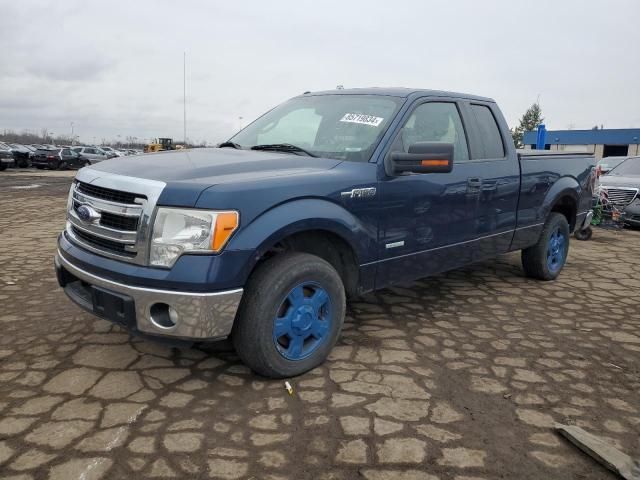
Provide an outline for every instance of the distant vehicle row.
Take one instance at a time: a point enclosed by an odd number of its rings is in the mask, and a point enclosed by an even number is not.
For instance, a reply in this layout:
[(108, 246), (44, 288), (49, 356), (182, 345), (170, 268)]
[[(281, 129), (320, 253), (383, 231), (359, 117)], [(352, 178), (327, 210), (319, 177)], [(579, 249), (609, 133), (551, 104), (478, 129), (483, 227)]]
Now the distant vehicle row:
[(0, 172), (11, 166), (22, 168), (30, 167), (55, 169), (62, 168), (77, 168), (111, 158), (142, 154), (142, 151), (134, 149), (117, 149), (105, 146), (58, 146), (47, 144), (32, 144), (28, 145), (0, 142)]

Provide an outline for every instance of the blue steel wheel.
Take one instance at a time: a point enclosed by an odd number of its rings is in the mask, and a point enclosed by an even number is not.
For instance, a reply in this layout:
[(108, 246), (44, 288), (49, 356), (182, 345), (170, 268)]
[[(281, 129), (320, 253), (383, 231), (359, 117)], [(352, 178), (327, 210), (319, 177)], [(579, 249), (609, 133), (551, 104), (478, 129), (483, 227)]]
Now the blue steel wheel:
[(328, 339), (331, 328), (332, 317), (331, 308), (331, 302), (327, 291), (315, 282), (303, 282), (294, 287), (283, 300), (274, 319), (273, 338), (277, 351), (288, 360), (298, 361), (307, 357), (317, 350), (320, 345)]
[(551, 212), (536, 243), (522, 251), (522, 264), (526, 275), (533, 278), (546, 281), (555, 279), (560, 273), (566, 262), (569, 247), (570, 231), (569, 223), (564, 215), (558, 212)]
[(297, 376), (322, 364), (338, 339), (344, 320), (346, 305), (346, 296), (342, 279), (334, 267), (322, 258), (306, 253), (291, 252), (276, 255), (258, 266), (245, 285), (242, 301), (234, 322), (231, 338), (237, 354), (245, 364), (258, 374), (272, 378), (285, 378)]
[(548, 241), (547, 256), (547, 264), (549, 271), (554, 273), (559, 271), (563, 266), (565, 262), (567, 238), (562, 234), (560, 227), (556, 227), (550, 236)]

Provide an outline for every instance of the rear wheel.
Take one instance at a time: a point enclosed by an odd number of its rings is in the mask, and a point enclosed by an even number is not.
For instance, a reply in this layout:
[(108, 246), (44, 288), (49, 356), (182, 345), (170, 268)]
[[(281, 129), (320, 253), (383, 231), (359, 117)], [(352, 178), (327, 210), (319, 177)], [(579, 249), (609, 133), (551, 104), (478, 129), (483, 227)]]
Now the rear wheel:
[(49, 164), (49, 168), (52, 170), (58, 170), (60, 167), (60, 162), (59, 160), (55, 160)]
[(0, 171), (4, 171), (7, 167), (8, 166), (4, 163), (0, 162)]
[(247, 283), (242, 302), (232, 333), (232, 340), (237, 353), (244, 363), (257, 373), (267, 377), (281, 378), (299, 375), (323, 363), (337, 340), (344, 321), (346, 297), (342, 280), (334, 268), (321, 258), (305, 253), (288, 253), (277, 256), (258, 267)]
[(537, 243), (533, 246), (522, 251), (522, 262), (523, 268), (527, 276), (542, 280), (553, 280), (558, 276), (565, 264), (569, 248), (570, 229), (566, 217), (560, 213), (552, 212), (546, 222), (541, 235)]

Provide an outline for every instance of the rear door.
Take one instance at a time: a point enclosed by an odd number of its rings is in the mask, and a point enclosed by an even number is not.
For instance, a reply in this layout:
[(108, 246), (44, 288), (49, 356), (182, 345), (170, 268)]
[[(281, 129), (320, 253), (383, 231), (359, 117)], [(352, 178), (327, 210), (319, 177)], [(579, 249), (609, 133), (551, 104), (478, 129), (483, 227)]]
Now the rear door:
[(462, 106), (463, 117), (469, 128), (469, 141), (471, 157), (468, 163), (470, 185), (477, 191), (475, 215), (472, 221), (473, 236), (477, 239), (473, 244), (473, 259), (478, 260), (507, 252), (510, 246), (517, 219), (517, 211), (520, 183), (520, 167), (506, 123), (495, 103), (487, 102), (465, 101)]

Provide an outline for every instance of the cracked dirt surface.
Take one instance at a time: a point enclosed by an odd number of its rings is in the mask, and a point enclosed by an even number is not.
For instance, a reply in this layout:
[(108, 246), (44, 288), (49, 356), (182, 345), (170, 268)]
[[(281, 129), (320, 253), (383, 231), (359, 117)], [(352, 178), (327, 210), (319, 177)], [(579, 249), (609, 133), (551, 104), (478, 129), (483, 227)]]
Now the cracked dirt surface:
[(543, 283), (524, 278), (516, 253), (400, 288), (385, 290), (351, 302), (344, 332), (328, 363), (291, 381), (296, 393), (289, 397), (282, 383), (253, 376), (226, 347), (174, 348), (135, 338), (74, 306), (57, 286), (52, 263), (56, 236), (63, 226), (66, 197), (73, 172), (4, 171), (0, 175), (0, 477), (21, 479), (184, 478), (466, 480), (504, 478), (533, 479), (601, 479), (616, 478), (554, 433), (553, 422), (572, 423), (603, 437), (629, 454), (640, 453), (640, 231), (596, 231), (591, 242), (572, 242), (568, 264), (557, 282)]

